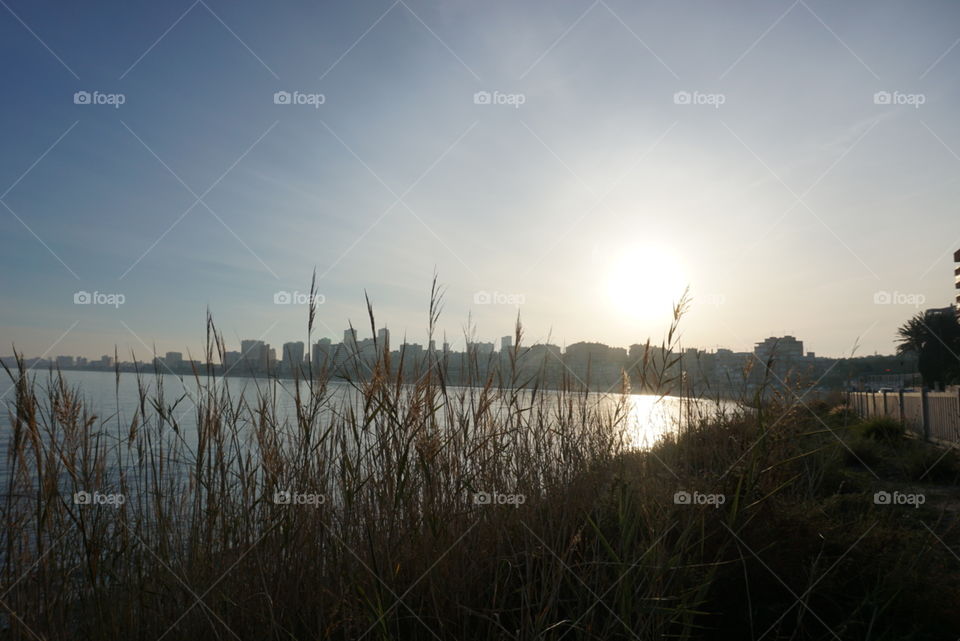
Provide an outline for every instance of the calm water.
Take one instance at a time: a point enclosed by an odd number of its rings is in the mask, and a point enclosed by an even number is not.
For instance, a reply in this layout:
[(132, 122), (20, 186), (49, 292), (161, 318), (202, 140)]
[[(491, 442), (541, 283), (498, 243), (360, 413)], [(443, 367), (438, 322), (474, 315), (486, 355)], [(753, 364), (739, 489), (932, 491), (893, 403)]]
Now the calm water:
[[(104, 426), (114, 433), (124, 433), (128, 429), (140, 403), (136, 375), (121, 373), (117, 389), (114, 372), (67, 371), (63, 375), (68, 384), (79, 388), (87, 404), (97, 415), (96, 426)], [(644, 395), (633, 395), (628, 398), (627, 436), (632, 447), (647, 448), (664, 434), (675, 429), (691, 411), (709, 413), (718, 410), (715, 406), (697, 406), (674, 397), (661, 398)], [(161, 385), (167, 406), (177, 404), (173, 414), (177, 419), (184, 440), (192, 446), (196, 441), (196, 410), (192, 399), (197, 398), (197, 387), (194, 380), (169, 374), (144, 374), (142, 380), (147, 391), (148, 415), (152, 413), (148, 401)], [(254, 407), (258, 390), (274, 389), (280, 416), (294, 416), (294, 382), (280, 379), (272, 389), (272, 382), (261, 379), (238, 377), (225, 380), (235, 401), (241, 396)], [(12, 382), (5, 378), (0, 384), (0, 398), (3, 402), (3, 414), (0, 420), (0, 480), (7, 476), (7, 451), (11, 432), (10, 417), (13, 395)], [(334, 412), (356, 402), (356, 392), (347, 383), (334, 383), (329, 386), (329, 401), (326, 413)], [(590, 394), (590, 402), (612, 409), (616, 402), (616, 395)], [(37, 383), (44, 388), (48, 385), (48, 372), (36, 372)], [(468, 388), (464, 391), (468, 394), (477, 392)], [(722, 409), (733, 409), (731, 404)]]

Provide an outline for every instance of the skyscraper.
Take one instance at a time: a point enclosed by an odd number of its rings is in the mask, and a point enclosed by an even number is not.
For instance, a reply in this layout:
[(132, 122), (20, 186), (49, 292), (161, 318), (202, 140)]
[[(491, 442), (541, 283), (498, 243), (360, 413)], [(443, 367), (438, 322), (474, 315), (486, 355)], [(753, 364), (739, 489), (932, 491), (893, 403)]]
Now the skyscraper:
[(390, 346), (390, 334), (389, 329), (385, 328), (378, 329), (377, 338), (378, 348), (381, 350), (385, 349), (389, 352)]
[(314, 370), (319, 371), (333, 357), (332, 348), (332, 341), (328, 338), (323, 338), (313, 345), (312, 350), (312, 362)]
[(304, 362), (304, 353), (305, 347), (302, 341), (296, 342), (288, 342), (283, 344), (282, 358), (284, 370), (291, 375), (299, 371)]
[(260, 340), (254, 340), (249, 339), (241, 341), (241, 359), (244, 369), (250, 371), (258, 372), (267, 370), (269, 358), (269, 346)]
[(357, 333), (356, 329), (350, 328), (343, 331), (343, 343), (346, 348), (351, 351), (355, 351), (357, 348)]

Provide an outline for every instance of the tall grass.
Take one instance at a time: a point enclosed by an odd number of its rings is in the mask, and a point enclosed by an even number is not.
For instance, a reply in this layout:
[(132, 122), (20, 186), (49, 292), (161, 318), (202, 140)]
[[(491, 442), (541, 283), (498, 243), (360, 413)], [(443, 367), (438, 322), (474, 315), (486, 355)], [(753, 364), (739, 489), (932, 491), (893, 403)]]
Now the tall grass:
[[(755, 589), (781, 590), (747, 559), (770, 542), (754, 527), (784, 495), (806, 502), (829, 486), (827, 448), (795, 411), (781, 408), (696, 422), (647, 453), (628, 449), (629, 388), (670, 392), (677, 330), (685, 305), (681, 301), (663, 343), (624, 377), (624, 386), (602, 402), (572, 375), (557, 389), (546, 390), (515, 366), (525, 350), (519, 321), (509, 368), (479, 377), (490, 368), (473, 367), (467, 386), (449, 386), (444, 361), (431, 352), (410, 367), (393, 368), (385, 345), (371, 364), (355, 358), (345, 396), (323, 363), (285, 387), (274, 379), (252, 381), (256, 393), (243, 395), (208, 367), (171, 394), (160, 378), (136, 374), (139, 403), (133, 416), (98, 415), (58, 371), (39, 380), (20, 362), (12, 377), (8, 471), (0, 511), (3, 527), (0, 601), (6, 613), (3, 639), (501, 639), (722, 638), (723, 629), (757, 633), (780, 612), (752, 613), (748, 603), (727, 603), (733, 594), (761, 600)], [(728, 499), (720, 509), (676, 504), (676, 490), (722, 492)], [(123, 505), (77, 505), (78, 492), (122, 493)], [(208, 318), (206, 362), (222, 359), (225, 343)], [(427, 325), (432, 339), (443, 296), (434, 281)], [(830, 611), (830, 622), (845, 621), (849, 629), (863, 617)], [(306, 504), (284, 503), (285, 492), (312, 497)], [(866, 596), (858, 604), (867, 608), (886, 596)], [(310, 310), (307, 331), (312, 334), (316, 311)], [(795, 630), (812, 630), (809, 616)], [(188, 408), (195, 420), (180, 421)]]

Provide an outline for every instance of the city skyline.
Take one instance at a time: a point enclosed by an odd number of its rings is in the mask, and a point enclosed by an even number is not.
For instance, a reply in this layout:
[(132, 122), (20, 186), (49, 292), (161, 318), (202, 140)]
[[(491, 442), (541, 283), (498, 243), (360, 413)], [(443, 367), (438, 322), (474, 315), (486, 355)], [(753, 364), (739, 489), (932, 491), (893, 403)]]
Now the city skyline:
[[(652, 391), (693, 394), (724, 395), (733, 398), (745, 393), (769, 393), (773, 388), (819, 394), (838, 389), (883, 389), (913, 385), (920, 377), (916, 354), (827, 357), (805, 350), (804, 342), (793, 336), (772, 336), (756, 342), (748, 353), (724, 348), (706, 350), (674, 344), (662, 347), (633, 344), (628, 347), (609, 346), (598, 342), (579, 342), (562, 346), (553, 344), (515, 345), (513, 336), (503, 336), (497, 341), (473, 341), (458, 349), (448, 343), (394, 343), (387, 328), (380, 328), (371, 337), (362, 337), (355, 329), (347, 328), (340, 343), (324, 337), (309, 346), (303, 341), (290, 341), (278, 347), (257, 339), (243, 339), (237, 351), (220, 341), (212, 363), (177, 352), (158, 354), (149, 361), (122, 361), (108, 355), (92, 359), (61, 355), (49, 360), (24, 358), (22, 365), (28, 372), (41, 370), (102, 372), (113, 378), (113, 372), (170, 374), (178, 377), (200, 375), (312, 380), (353, 381), (376, 377), (376, 370), (414, 383), (437, 367), (447, 384), (477, 386), (478, 380), (526, 381), (557, 389), (574, 382), (594, 391), (608, 393), (628, 385), (632, 394)], [(8, 369), (22, 366), (10, 357), (1, 357)]]
[(510, 333), (519, 311), (531, 339), (625, 345), (664, 334), (672, 303), (689, 284), (694, 302), (682, 328), (687, 344), (747, 349), (754, 335), (803, 335), (824, 354), (891, 352), (897, 327), (923, 309), (953, 301), (954, 204), (960, 196), (960, 125), (953, 117), (960, 57), (955, 30), (960, 6), (938, 2), (908, 7), (811, 3), (742, 3), (743, 12), (701, 3), (695, 7), (565, 2), (525, 7), (426, 2), (275, 7), (219, 2), (140, 8), (70, 8), (12, 0), (0, 10), (0, 45), (11, 61), (1, 73), (14, 98), (1, 104), (0, 224), (6, 243), (0, 296), (2, 340), (28, 353), (104, 354), (114, 350), (200, 351), (208, 308), (227, 337), (260, 336), (274, 343), (305, 334), (305, 306), (275, 303), (276, 293), (302, 294), (314, 268), (321, 296), (318, 335), (349, 321), (365, 325), (365, 291), (396, 336), (425, 341), (430, 278), (436, 271), (447, 288), (442, 324), (453, 338), (468, 321), (491, 337)]
[[(514, 334), (492, 338), (488, 337), (473, 337), (472, 341), (462, 337), (458, 340), (432, 339), (427, 343), (400, 339), (392, 343), (388, 326), (377, 329), (377, 338), (382, 349), (384, 331), (392, 352), (398, 352), (400, 348), (419, 348), (428, 351), (463, 353), (479, 346), (484, 350), (493, 353), (501, 353), (514, 347)], [(316, 338), (310, 348), (305, 340), (287, 340), (277, 344), (270, 343), (260, 338), (244, 338), (232, 343), (225, 339), (226, 354), (245, 354), (262, 345), (268, 352), (267, 356), (257, 357), (274, 362), (287, 362), (282, 356), (288, 353), (288, 347), (298, 346), (289, 352), (297, 362), (306, 362), (311, 359), (312, 349), (319, 345), (336, 346), (349, 344), (347, 334), (352, 328), (345, 328), (343, 332), (343, 339), (337, 342), (327, 335)], [(813, 356), (815, 352), (803, 352), (803, 342), (790, 334), (779, 336), (768, 336), (762, 341), (753, 343), (753, 348), (746, 350), (738, 350), (728, 346), (705, 346), (684, 345), (683, 349), (691, 349), (704, 353), (714, 353), (725, 350), (737, 354), (761, 353), (756, 350), (762, 345), (766, 345), (767, 352), (771, 351), (771, 346), (778, 345), (783, 341), (784, 346), (797, 342), (803, 355)], [(59, 354), (51, 355), (27, 354), (18, 349), (17, 353), (29, 361), (48, 361), (55, 364), (59, 358), (83, 359), (92, 364), (106, 358), (115, 359), (114, 353), (94, 355), (76, 354)], [(614, 349), (623, 349), (644, 344), (638, 340), (626, 345), (611, 345), (598, 341), (584, 340), (571, 343), (537, 342), (532, 343), (522, 342), (520, 348), (541, 347), (557, 348), (561, 354), (571, 345), (600, 345)], [(126, 361), (120, 358), (120, 362), (135, 363), (149, 363), (155, 358), (173, 355), (179, 360), (203, 363), (201, 359), (183, 357), (202, 356), (202, 353), (179, 350), (159, 350), (150, 354), (147, 360)], [(373, 336), (361, 338), (359, 329), (353, 328), (356, 346), (373, 345)], [(11, 359), (16, 355), (0, 353), (0, 358)], [(115, 354), (122, 357), (123, 353), (117, 350)], [(867, 354), (855, 354), (855, 356), (867, 356)], [(233, 344), (237, 349), (230, 349)]]
[[(115, 352), (129, 354), (131, 350), (135, 353), (147, 348), (151, 354), (172, 353), (187, 353), (192, 351), (189, 346), (172, 349), (152, 349), (129, 329), (133, 340), (125, 343), (126, 351), (110, 349), (108, 355)], [(750, 353), (754, 351), (750, 346), (757, 344), (748, 339), (745, 344), (686, 345), (708, 353), (718, 350), (728, 350), (737, 353)], [(583, 343), (596, 343), (608, 345), (602, 341), (589, 338), (583, 338), (573, 341), (560, 340), (552, 336), (548, 335), (542, 339), (526, 340), (526, 346), (550, 344), (558, 346), (562, 349), (567, 345)], [(461, 350), (467, 345), (471, 343), (471, 339), (464, 335), (463, 331), (458, 335), (448, 334), (441, 331), (439, 340), (444, 344)], [(332, 331), (327, 323), (320, 320), (319, 325), (327, 332), (314, 330), (314, 345), (324, 341), (330, 342), (337, 336), (337, 332)], [(820, 354), (827, 357), (836, 358), (871, 355), (863, 351), (859, 340), (855, 340), (849, 347), (846, 353), (834, 354)], [(502, 340), (508, 338), (513, 340), (514, 334), (502, 336), (489, 336), (485, 333), (478, 332), (490, 340), (478, 340), (475, 335), (479, 329), (475, 327), (470, 327), (473, 342), (494, 345), (499, 345)], [(55, 350), (56, 344), (46, 349), (45, 353), (27, 355), (29, 359), (55, 360), (57, 356), (69, 355), (60, 353), (52, 354)], [(240, 338), (238, 334), (232, 338), (240, 347), (240, 352), (245, 351), (242, 344), (256, 342), (269, 344), (264, 335), (259, 338)], [(92, 361), (99, 360), (103, 353), (97, 354), (95, 349), (82, 353), (68, 354), (74, 357), (82, 357)], [(415, 345), (426, 344), (426, 333), (422, 340), (411, 339), (404, 333), (398, 342), (404, 345)], [(622, 347), (644, 343), (649, 338), (654, 343), (661, 337), (655, 336), (644, 336), (625, 344), (618, 345)], [(895, 337), (891, 335), (890, 350), (886, 352), (875, 350), (872, 355), (892, 355), (896, 352)], [(769, 341), (780, 337), (792, 339), (795, 334), (784, 331), (777, 333), (771, 333), (765, 340)], [(292, 342), (306, 344), (305, 339), (291, 341), (284, 338), (278, 338), (276, 344), (281, 345), (281, 349)], [(355, 334), (370, 330), (368, 325), (352, 326)], [(881, 292), (875, 295), (881, 297), (886, 296), (891, 297), (898, 296), (897, 292)], [(942, 307), (955, 309), (960, 315), (960, 309), (955, 304), (951, 303)], [(386, 331), (389, 337), (389, 327), (385, 325), (377, 330), (381, 334)], [(202, 346), (196, 347), (191, 353), (198, 354), (202, 353)], [(915, 307), (918, 313), (926, 310), (939, 308), (923, 308)], [(307, 296), (298, 292), (280, 292), (284, 294), (289, 294)], [(11, 357), (15, 354), (3, 352), (0, 357)], [(28, 354), (17, 346), (16, 350), (18, 354)], [(348, 329), (343, 329), (344, 343)], [(529, 339), (524, 326), (524, 338)], [(84, 295), (93, 296), (88, 292), (79, 292)], [(437, 342), (439, 338), (433, 338), (430, 342)], [(169, 340), (159, 344), (170, 344)], [(960, 265), (955, 269), (960, 273)], [(907, 320), (910, 316), (905, 316), (903, 320)], [(956, 254), (960, 257), (960, 249)], [(956, 288), (960, 292), (960, 285)], [(960, 274), (955, 278), (960, 279)]]
[[(377, 329), (376, 344), (373, 335), (363, 338), (357, 328), (345, 328), (341, 342), (335, 342), (329, 337), (316, 338), (310, 346), (306, 341), (285, 341), (281, 344), (272, 344), (261, 339), (245, 338), (233, 344), (225, 340), (225, 356), (241, 360), (260, 361), (271, 365), (289, 362), (285, 355), (291, 355), (293, 361), (298, 363), (317, 362), (317, 348), (334, 349), (345, 347), (361, 352), (376, 345), (379, 351), (383, 349), (385, 336), (388, 351), (395, 354), (402, 350), (462, 354), (476, 349), (483, 354), (504, 354), (518, 347), (523, 351), (535, 347), (555, 350), (557, 354), (565, 354), (569, 347), (586, 345), (624, 351), (644, 346), (640, 341), (624, 345), (610, 345), (597, 341), (578, 341), (571, 343), (536, 342), (515, 344), (515, 335), (506, 335), (490, 340), (475, 337), (471, 340), (455, 341), (432, 339), (427, 343), (404, 340), (393, 342), (389, 328), (383, 327)], [(804, 348), (804, 341), (790, 334), (770, 336), (753, 343), (752, 349), (740, 350), (725, 346), (708, 347), (687, 345), (677, 345), (685, 352), (691, 351), (701, 354), (731, 353), (737, 355), (756, 355), (764, 361), (775, 353), (792, 358), (816, 358), (841, 359), (871, 354), (823, 355)], [(206, 364), (204, 359), (190, 357), (203, 355), (182, 351), (155, 351), (148, 359), (124, 360), (120, 352), (90, 356), (76, 354), (30, 355), (18, 351), (17, 355), (24, 357), (27, 361), (73, 366), (80, 358), (87, 365), (107, 363), (111, 367), (117, 362), (147, 364), (158, 358), (169, 364), (172, 357), (178, 365), (187, 363)], [(0, 354), (0, 358), (7, 360), (15, 359), (13, 354)], [(216, 359), (214, 363), (232, 365), (228, 358), (226, 364)], [(894, 354), (873, 354), (873, 356), (894, 356)], [(348, 335), (349, 331), (353, 333), (353, 340)]]

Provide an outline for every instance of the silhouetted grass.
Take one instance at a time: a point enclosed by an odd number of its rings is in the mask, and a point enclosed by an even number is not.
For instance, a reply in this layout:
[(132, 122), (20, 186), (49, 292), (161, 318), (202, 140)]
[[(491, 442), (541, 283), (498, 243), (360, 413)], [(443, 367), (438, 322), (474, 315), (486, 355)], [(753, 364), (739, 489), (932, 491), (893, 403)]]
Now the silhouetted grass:
[[(455, 388), (447, 384), (444, 363), (430, 352), (410, 368), (393, 368), (385, 346), (372, 364), (356, 361), (347, 396), (333, 391), (328, 367), (312, 368), (289, 391), (275, 380), (260, 380), (252, 400), (218, 378), (213, 368), (195, 372), (188, 394), (165, 391), (161, 379), (137, 375), (140, 402), (134, 417), (93, 416), (81, 393), (55, 372), (40, 382), (20, 363), (10, 408), (9, 476), (2, 500), (2, 601), (8, 639), (732, 639), (940, 639), (960, 628), (957, 610), (959, 563), (946, 547), (957, 544), (956, 513), (948, 502), (929, 501), (921, 508), (873, 505), (875, 490), (933, 480), (932, 474), (877, 479), (857, 453), (876, 446), (876, 460), (899, 459), (903, 437), (851, 426), (849, 415), (782, 399), (703, 419), (689, 413), (685, 426), (646, 452), (626, 447), (630, 388), (671, 392), (677, 382), (671, 373), (682, 302), (662, 345), (626, 375), (623, 387), (602, 403), (571, 376), (555, 391), (520, 377), (523, 332), (518, 322), (510, 368)], [(123, 493), (122, 506), (74, 504), (74, 492)], [(724, 496), (718, 506), (676, 502), (677, 491)], [(223, 356), (223, 342), (210, 320), (207, 333), (207, 362)], [(323, 498), (301, 506), (276, 502), (286, 491)], [(442, 299), (435, 284), (428, 315), (431, 339)], [(197, 433), (189, 433), (178, 417), (192, 404)], [(478, 504), (477, 493), (524, 498)], [(933, 468), (957, 470), (956, 458), (943, 457)], [(937, 480), (955, 489), (958, 477), (937, 471)], [(292, 413), (281, 410), (283, 394), (292, 394)]]

